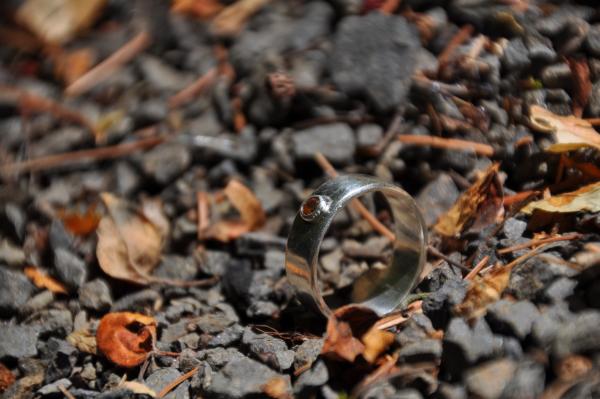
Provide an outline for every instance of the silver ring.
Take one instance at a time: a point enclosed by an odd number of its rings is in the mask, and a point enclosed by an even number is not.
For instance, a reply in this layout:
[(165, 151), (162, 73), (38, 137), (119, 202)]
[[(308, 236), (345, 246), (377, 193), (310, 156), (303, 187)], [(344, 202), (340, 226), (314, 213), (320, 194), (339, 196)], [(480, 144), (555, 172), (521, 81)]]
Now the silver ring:
[(367, 193), (380, 192), (386, 200), (394, 220), (394, 229), (395, 239), (391, 258), (385, 268), (370, 269), (357, 278), (352, 287), (350, 297), (351, 301), (370, 308), (379, 315), (384, 315), (396, 309), (414, 286), (424, 266), (426, 255), (426, 228), (420, 212), (411, 196), (396, 185), (365, 175), (344, 175), (328, 181), (321, 185), (302, 204), (289, 233), (286, 248), (286, 271), (288, 279), (297, 289), (297, 295), (303, 303), (315, 308), (328, 316), (332, 311), (322, 296), (318, 278), (318, 256), (321, 243), (336, 214), (352, 200)]

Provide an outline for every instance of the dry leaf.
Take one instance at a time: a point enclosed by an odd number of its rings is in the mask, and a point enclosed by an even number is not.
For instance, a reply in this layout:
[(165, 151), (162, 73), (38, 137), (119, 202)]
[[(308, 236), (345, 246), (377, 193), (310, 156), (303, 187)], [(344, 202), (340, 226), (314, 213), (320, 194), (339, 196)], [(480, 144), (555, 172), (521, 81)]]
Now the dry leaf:
[(581, 117), (585, 108), (587, 105), (592, 92), (592, 84), (590, 78), (590, 70), (586, 59), (581, 57), (582, 58), (568, 58), (567, 61), (573, 77), (573, 112), (576, 117)]
[(535, 211), (542, 211), (552, 213), (563, 213), (586, 212), (595, 213), (600, 211), (600, 182), (582, 187), (575, 191), (552, 196), (551, 197), (531, 202), (525, 207), (521, 211), (525, 213), (530, 214)]
[(266, 220), (266, 215), (259, 201), (249, 188), (236, 180), (231, 180), (224, 189), (224, 194), (233, 207), (239, 212), (241, 220), (222, 220), (208, 227), (206, 231), (202, 233), (202, 238), (212, 238), (220, 241), (227, 242), (240, 236), (246, 233), (257, 229), (263, 226)]
[(125, 389), (135, 394), (143, 395), (147, 395), (154, 398), (158, 395), (154, 390), (142, 383), (137, 381), (124, 381), (117, 386), (124, 389)]
[(154, 340), (156, 333), (156, 322), (154, 318), (141, 314), (126, 312), (120, 312), (118, 313), (109, 313), (102, 318), (98, 327), (96, 335), (96, 339), (98, 348), (109, 360), (118, 365), (125, 367), (133, 367), (138, 365), (145, 361), (149, 353), (153, 350)]
[(591, 360), (583, 355), (571, 354), (562, 359), (558, 360), (555, 365), (554, 370), (559, 379), (563, 381), (574, 381), (584, 376), (592, 369), (593, 365)]
[(325, 356), (338, 360), (345, 360), (353, 363), (357, 356), (364, 353), (365, 349), (365, 345), (356, 337), (364, 337), (379, 318), (372, 310), (358, 305), (348, 305), (337, 309), (329, 318), (326, 330), (326, 334), (321, 353)]
[(87, 330), (79, 330), (73, 332), (67, 336), (66, 340), (75, 347), (81, 351), (86, 353), (95, 354), (97, 353), (97, 348), (96, 337)]
[(94, 64), (96, 56), (94, 50), (87, 48), (83, 48), (67, 52), (65, 51), (60, 51), (52, 56), (54, 64), (54, 72), (57, 78), (68, 84), (72, 83), (87, 72)]
[(453, 206), (446, 214), (442, 215), (434, 227), (435, 232), (447, 237), (459, 237), (464, 232), (468, 230), (477, 230), (490, 224), (501, 221), (504, 213), (503, 202), (503, 194), (502, 185), (499, 179), (498, 174), (499, 164), (496, 163), (489, 167), (479, 179), (461, 195)]
[(240, 32), (247, 20), (254, 14), (271, 1), (272, 0), (239, 0), (221, 11), (215, 18), (212, 23), (212, 30), (218, 35), (234, 35)]
[(0, 363), (0, 393), (4, 392), (7, 389), (14, 383), (16, 379), (13, 373), (2, 363)]
[(508, 285), (510, 278), (511, 268), (507, 267), (498, 267), (482, 277), (478, 276), (472, 281), (467, 291), (465, 298), (462, 303), (455, 306), (454, 311), (455, 314), (469, 319), (476, 318), (485, 314), (487, 306), (495, 302), (500, 299), (503, 292)]
[(56, 294), (67, 294), (68, 292), (65, 286), (61, 283), (45, 273), (40, 269), (34, 266), (29, 266), (24, 268), (24, 273), (33, 283), (36, 287), (40, 288), (44, 288)]
[(172, 11), (193, 16), (202, 19), (209, 19), (213, 17), (221, 11), (223, 7), (219, 0), (174, 0), (171, 7)]
[(75, 235), (85, 236), (88, 235), (96, 230), (100, 221), (100, 214), (96, 213), (96, 205), (92, 205), (83, 213), (76, 211), (71, 211), (61, 210), (58, 212), (58, 216), (62, 221), (66, 229), (70, 232)]
[(368, 332), (363, 335), (362, 340), (365, 346), (363, 357), (370, 363), (374, 363), (381, 354), (386, 351), (389, 346), (394, 342), (395, 336), (393, 333), (373, 327)]
[(112, 277), (140, 284), (149, 284), (152, 280), (151, 272), (159, 262), (164, 239), (161, 234), (163, 227), (157, 227), (146, 217), (135, 209), (131, 204), (108, 193), (103, 193), (101, 196), (109, 214), (102, 218), (98, 227), (98, 242), (96, 252), (99, 264), (103, 271)]
[(555, 152), (565, 152), (585, 147), (592, 147), (600, 150), (600, 135), (589, 122), (574, 116), (560, 116), (553, 113), (540, 106), (535, 105), (530, 108), (530, 123), (532, 128), (540, 132), (554, 135), (556, 143), (550, 146), (546, 151)]
[(92, 25), (106, 4), (106, 0), (26, 0), (19, 8), (16, 13), (17, 20), (28, 28), (41, 38), (46, 41), (57, 44), (63, 43), (71, 39), (80, 31)]
[(293, 398), (290, 392), (290, 386), (289, 381), (284, 378), (280, 376), (276, 376), (266, 381), (268, 382), (261, 387), (263, 391), (268, 397), (276, 399), (289, 399)]

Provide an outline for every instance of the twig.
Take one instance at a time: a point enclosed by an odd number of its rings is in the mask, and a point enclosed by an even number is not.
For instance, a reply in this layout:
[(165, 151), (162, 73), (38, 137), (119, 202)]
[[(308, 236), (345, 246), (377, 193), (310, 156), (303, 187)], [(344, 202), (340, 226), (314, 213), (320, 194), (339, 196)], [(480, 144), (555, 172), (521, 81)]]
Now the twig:
[(398, 132), (402, 124), (403, 120), (402, 114), (398, 111), (395, 115), (387, 130), (382, 138), (377, 144), (372, 147), (372, 151), (374, 155), (378, 155), (382, 153), (382, 152), (387, 146)]
[(98, 136), (98, 131), (88, 119), (79, 113), (64, 106), (48, 98), (33, 94), (24, 90), (10, 86), (0, 85), (0, 98), (8, 99), (18, 104), (23, 114), (27, 115), (32, 112), (48, 112), (58, 119), (62, 119), (79, 124), (90, 131), (96, 139)]
[(588, 122), (589, 123), (593, 126), (600, 126), (600, 118), (586, 118), (588, 119), (583, 119), (583, 120)]
[[(353, 199), (350, 204), (371, 226), (376, 231), (387, 238), (392, 242), (395, 241), (395, 234), (390, 230), (375, 217), (358, 199)], [(337, 176), (338, 174), (332, 164), (328, 161), (324, 155), (318, 152), (314, 156), (316, 161), (329, 176), (333, 178)]]
[(199, 240), (203, 239), (204, 233), (210, 225), (209, 206), (208, 196), (206, 192), (200, 191), (197, 194), (197, 235)]
[(494, 150), (492, 146), (485, 144), (459, 139), (445, 138), (434, 136), (425, 136), (417, 135), (403, 134), (398, 136), (398, 140), (404, 143), (445, 149), (465, 151), (466, 150), (470, 150), (481, 156), (490, 157), (494, 155)]
[(450, 60), (451, 57), (455, 50), (470, 37), (474, 29), (472, 25), (465, 25), (456, 33), (448, 43), (446, 47), (439, 56), (438, 59), (439, 65), (438, 72), (443, 69)]
[(169, 136), (157, 136), (105, 147), (82, 150), (46, 156), (34, 159), (16, 162), (0, 167), (0, 175), (24, 172), (31, 172), (63, 166), (69, 165), (83, 161), (95, 161), (121, 157), (132, 153), (142, 149), (147, 149), (155, 146), (165, 141)]
[(210, 87), (214, 82), (218, 74), (217, 68), (213, 67), (191, 84), (169, 98), (168, 101), (169, 108), (173, 109), (189, 102), (198, 96), (206, 89)]
[(531, 258), (539, 254), (548, 247), (549, 244), (545, 244), (540, 246), (521, 256), (517, 258), (511, 262), (505, 265), (504, 268), (508, 268), (510, 270), (519, 265), (530, 258)]
[(181, 376), (176, 379), (170, 383), (165, 387), (157, 394), (156, 398), (159, 399), (163, 398), (165, 396), (181, 383), (190, 378), (199, 370), (198, 366)]
[(504, 254), (514, 252), (519, 250), (529, 248), (538, 245), (562, 241), (568, 241), (578, 239), (582, 237), (582, 235), (578, 233), (572, 233), (564, 235), (540, 239), (533, 239), (528, 241), (528, 242), (516, 245), (498, 250), (498, 254)]
[(471, 280), (487, 265), (489, 258), (489, 256), (485, 256), (478, 264), (474, 266), (472, 270), (463, 278), (466, 280)]
[(78, 96), (88, 91), (117, 71), (122, 66), (131, 60), (137, 55), (149, 47), (152, 41), (151, 35), (146, 32), (141, 32), (125, 44), (106, 59), (87, 72), (72, 83), (65, 89), (65, 94), (69, 96)]
[(76, 399), (74, 395), (69, 392), (62, 384), (58, 384), (57, 387), (63, 394), (67, 399)]
[(525, 191), (517, 193), (512, 195), (506, 196), (503, 199), (503, 205), (506, 207), (523, 202), (540, 194), (542, 192), (533, 190), (528, 190), (530, 191)]
[(441, 252), (436, 248), (431, 245), (428, 245), (427, 248), (428, 252), (433, 256), (442, 259), (448, 263), (465, 271), (469, 272), (472, 270), (453, 260)]

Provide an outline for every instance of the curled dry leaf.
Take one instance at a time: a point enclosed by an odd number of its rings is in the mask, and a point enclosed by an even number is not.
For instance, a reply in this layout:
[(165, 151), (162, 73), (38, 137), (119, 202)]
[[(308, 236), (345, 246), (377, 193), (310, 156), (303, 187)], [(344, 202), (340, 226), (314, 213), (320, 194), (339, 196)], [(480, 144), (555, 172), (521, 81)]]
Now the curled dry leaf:
[(225, 36), (234, 35), (240, 32), (246, 22), (249, 18), (272, 0), (240, 0), (222, 10), (214, 19), (212, 23), (212, 29), (216, 34)]
[(29, 266), (24, 268), (24, 273), (33, 283), (36, 287), (40, 288), (44, 288), (56, 294), (67, 294), (68, 292), (65, 286), (61, 283), (45, 273), (40, 269), (34, 266)]
[(154, 318), (142, 314), (127, 312), (118, 312), (116, 313), (109, 313), (102, 318), (98, 327), (96, 335), (97, 347), (109, 360), (118, 365), (125, 367), (134, 367), (144, 362), (153, 349), (156, 332), (156, 322)]
[(530, 124), (533, 129), (542, 133), (552, 134), (556, 142), (547, 149), (547, 151), (554, 152), (565, 152), (585, 147), (592, 147), (600, 150), (600, 135), (588, 121), (572, 116), (560, 116), (553, 113), (540, 106), (535, 105), (530, 108)]
[(457, 238), (464, 232), (468, 230), (477, 230), (490, 224), (500, 222), (504, 214), (503, 201), (503, 192), (502, 185), (498, 176), (499, 164), (496, 163), (489, 167), (479, 179), (470, 187), (464, 192), (460, 196), (456, 202), (448, 212), (440, 217), (434, 228), (436, 232), (446, 237), (452, 237)]
[(16, 379), (14, 375), (4, 364), (0, 363), (0, 393), (4, 392), (7, 389), (14, 383)]
[(374, 363), (380, 355), (388, 349), (390, 345), (394, 342), (395, 336), (393, 333), (373, 327), (368, 332), (363, 335), (362, 340), (365, 346), (363, 357), (370, 363)]
[(266, 215), (259, 201), (250, 189), (237, 180), (231, 180), (224, 189), (224, 195), (234, 208), (240, 213), (240, 220), (221, 220), (211, 225), (201, 234), (203, 238), (212, 238), (220, 241), (227, 242), (238, 237), (243, 234), (257, 229), (263, 226), (266, 220)]
[(482, 277), (478, 276), (472, 281), (469, 287), (464, 300), (453, 309), (455, 314), (469, 319), (476, 318), (485, 314), (487, 307), (501, 298), (501, 295), (508, 285), (512, 268), (504, 266), (496, 268), (489, 273)]
[[(108, 193), (103, 193), (101, 197), (109, 213), (102, 218), (98, 227), (98, 242), (96, 252), (99, 264), (103, 271), (112, 277), (140, 284), (147, 284), (153, 281), (151, 273), (160, 260), (164, 239), (164, 226), (158, 227), (147, 217), (136, 209), (129, 203)], [(156, 214), (151, 217), (156, 220)]]
[(97, 18), (107, 2), (106, 0), (26, 0), (19, 8), (16, 13), (17, 20), (28, 28), (38, 36), (45, 41), (57, 44), (61, 44), (75, 37), (78, 32), (91, 26)]
[[(358, 355), (364, 354), (366, 346), (358, 337), (365, 337), (379, 318), (372, 310), (358, 305), (348, 305), (337, 309), (329, 318), (326, 330), (326, 334), (321, 353), (326, 356), (336, 360), (344, 360), (353, 363)], [(371, 349), (372, 354), (376, 352), (374, 345)]]
[(593, 213), (600, 212), (600, 181), (583, 187), (575, 191), (549, 197), (549, 198), (531, 202), (520, 211), (530, 214), (536, 211), (541, 211), (551, 213), (564, 213), (587, 212)]
[(78, 330), (73, 332), (67, 336), (66, 340), (79, 350), (86, 353), (95, 354), (97, 353), (97, 346), (96, 337), (87, 330)]

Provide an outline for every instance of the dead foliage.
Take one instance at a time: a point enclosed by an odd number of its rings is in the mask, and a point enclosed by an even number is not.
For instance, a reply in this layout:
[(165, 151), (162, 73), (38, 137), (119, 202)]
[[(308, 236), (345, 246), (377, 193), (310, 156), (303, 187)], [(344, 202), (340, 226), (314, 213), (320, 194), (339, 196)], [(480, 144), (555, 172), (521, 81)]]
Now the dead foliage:
[(39, 288), (43, 288), (47, 289), (53, 293), (58, 294), (67, 294), (68, 291), (64, 285), (38, 268), (34, 266), (29, 266), (24, 268), (24, 274), (32, 281), (35, 286)]
[(142, 314), (126, 312), (107, 313), (101, 320), (96, 333), (96, 338), (98, 350), (102, 353), (112, 362), (123, 367), (134, 367), (145, 361), (148, 356), (153, 350), (156, 333), (156, 321), (151, 317)]

